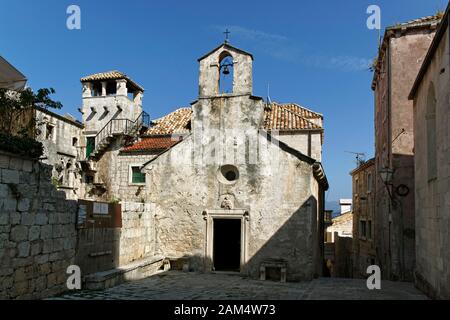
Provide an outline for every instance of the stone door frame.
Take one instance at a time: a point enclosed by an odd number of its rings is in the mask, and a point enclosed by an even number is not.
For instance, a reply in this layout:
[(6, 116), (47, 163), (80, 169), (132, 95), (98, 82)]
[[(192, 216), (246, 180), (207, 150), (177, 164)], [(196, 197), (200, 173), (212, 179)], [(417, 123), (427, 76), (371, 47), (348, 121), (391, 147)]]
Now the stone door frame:
[(205, 271), (213, 272), (214, 262), (213, 258), (214, 242), (214, 219), (241, 219), (241, 239), (240, 262), (240, 272), (242, 273), (246, 264), (248, 261), (248, 242), (249, 214), (247, 210), (243, 209), (233, 209), (229, 210), (225, 209), (212, 209), (203, 211), (204, 220), (206, 221), (205, 258)]

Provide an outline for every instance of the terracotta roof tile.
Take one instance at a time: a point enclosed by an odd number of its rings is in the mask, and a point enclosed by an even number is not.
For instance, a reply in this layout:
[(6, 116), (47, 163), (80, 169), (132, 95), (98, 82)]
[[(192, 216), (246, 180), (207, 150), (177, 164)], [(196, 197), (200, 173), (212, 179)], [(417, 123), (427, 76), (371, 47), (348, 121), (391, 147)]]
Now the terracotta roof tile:
[(144, 89), (134, 81), (125, 74), (119, 71), (115, 70), (111, 71), (109, 71), (90, 75), (82, 78), (79, 80), (82, 82), (92, 81), (109, 80), (114, 80), (125, 79), (131, 84), (137, 88), (142, 91), (144, 91)]
[(152, 125), (145, 134), (150, 135), (155, 135), (178, 134), (190, 133), (190, 127), (192, 112), (192, 108), (181, 108), (163, 117), (153, 121)]
[(316, 119), (322, 120), (323, 116), (319, 114), (295, 104), (284, 104), (272, 103), (265, 108), (265, 117), (264, 128), (267, 130), (309, 130), (322, 129), (322, 127), (316, 123)]
[(121, 150), (123, 152), (129, 152), (148, 151), (152, 151), (165, 150), (171, 147), (181, 140), (175, 138), (169, 137), (145, 137), (139, 141), (130, 146), (126, 147)]
[[(190, 134), (191, 126), (192, 109), (187, 107), (178, 109), (171, 113), (163, 117), (153, 121), (152, 127), (147, 130), (143, 139), (133, 145), (122, 150), (123, 152), (134, 151), (146, 151), (167, 149), (174, 145), (177, 141), (168, 136), (172, 134)], [(265, 107), (263, 128), (267, 130), (278, 130), (282, 131), (297, 130), (318, 130), (322, 129), (321, 123), (324, 117), (320, 114), (312, 111), (296, 104), (284, 104), (272, 103)]]

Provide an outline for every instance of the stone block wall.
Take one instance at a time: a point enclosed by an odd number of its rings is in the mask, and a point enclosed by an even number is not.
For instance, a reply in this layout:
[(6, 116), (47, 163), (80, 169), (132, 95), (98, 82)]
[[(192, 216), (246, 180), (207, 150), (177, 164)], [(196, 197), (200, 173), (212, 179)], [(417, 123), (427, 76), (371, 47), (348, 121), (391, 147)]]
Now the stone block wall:
[[(450, 89), (449, 33), (448, 29), (441, 39), (419, 86), (414, 101), (415, 145), (415, 188), (416, 230), (415, 234), (416, 246), (416, 258), (415, 281), (417, 287), (433, 298), (450, 299), (450, 252), (449, 247), (450, 237), (450, 134), (449, 130), (450, 120), (449, 103), (450, 99)], [(429, 145), (427, 122), (430, 118), (429, 114), (433, 108), (435, 112), (435, 119), (436, 153), (435, 162), (437, 173), (436, 178), (431, 178), (428, 172), (429, 163), (433, 159)]]
[(122, 205), (122, 228), (120, 240), (120, 251), (119, 261), (120, 265), (124, 265), (134, 261), (154, 255), (155, 251), (155, 235), (156, 237), (155, 220), (153, 206), (145, 203), (123, 202)]
[(51, 183), (51, 167), (33, 160), (19, 158), (10, 154), (0, 152), (0, 299), (38, 299), (48, 297), (66, 291), (67, 267), (72, 264), (75, 253), (76, 238), (75, 223), (77, 207), (77, 202), (66, 200), (64, 192), (57, 191)]
[(83, 276), (99, 272), (120, 268), (138, 260), (148, 258), (153, 256), (155, 252), (155, 227), (153, 210), (150, 204), (130, 202), (121, 202), (122, 228), (113, 228), (109, 227), (105, 228), (84, 228), (78, 230), (78, 243), (75, 264), (79, 266)]

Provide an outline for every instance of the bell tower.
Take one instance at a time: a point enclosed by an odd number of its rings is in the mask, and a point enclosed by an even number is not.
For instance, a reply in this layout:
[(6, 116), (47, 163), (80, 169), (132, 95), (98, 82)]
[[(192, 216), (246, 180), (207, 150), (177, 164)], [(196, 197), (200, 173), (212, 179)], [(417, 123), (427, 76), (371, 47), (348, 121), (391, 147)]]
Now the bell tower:
[[(220, 163), (227, 164), (237, 164), (239, 160), (226, 158), (234, 155), (245, 158), (245, 149), (250, 140), (254, 140), (263, 123), (264, 113), (264, 102), (262, 98), (253, 96), (252, 89), (252, 68), (253, 56), (249, 53), (232, 46), (225, 42), (199, 59), (199, 93), (198, 100), (192, 104), (193, 115), (192, 130), (195, 141), (199, 141), (203, 148), (198, 150), (208, 150), (209, 147), (214, 146), (214, 153)], [(229, 90), (225, 91), (220, 87), (226, 76), (232, 77)]]
[[(253, 56), (246, 52), (230, 45), (226, 42), (202, 57), (198, 60), (200, 65), (199, 88), (199, 98), (203, 98), (226, 95), (233, 96), (252, 95), (252, 68)], [(221, 85), (225, 80), (226, 77), (232, 75), (230, 91), (224, 92), (221, 89)]]

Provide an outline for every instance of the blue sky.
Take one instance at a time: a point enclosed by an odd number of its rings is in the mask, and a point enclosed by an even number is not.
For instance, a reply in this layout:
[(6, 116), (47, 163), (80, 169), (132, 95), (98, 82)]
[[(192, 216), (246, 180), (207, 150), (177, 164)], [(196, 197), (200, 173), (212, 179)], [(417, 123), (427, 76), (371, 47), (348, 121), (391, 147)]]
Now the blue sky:
[[(191, 1), (97, 0), (93, 1), (33, 0), (0, 0), (0, 54), (26, 75), (32, 88), (53, 87), (57, 92), (55, 98), (64, 104), (63, 112), (79, 117), (77, 108), (81, 106), (81, 87), (79, 78), (85, 75), (115, 69), (123, 71), (145, 88), (144, 109), (156, 118), (196, 99), (198, 88), (198, 65), (196, 59), (222, 42), (224, 38), (223, 32), (226, 27), (231, 30), (231, 44), (254, 54), (254, 94), (265, 97), (269, 82), (271, 99), (280, 102), (295, 102), (324, 114), (325, 126), (324, 165), (330, 184), (327, 201), (351, 197), (351, 179), (348, 173), (355, 167), (354, 157), (344, 151), (366, 152), (368, 158), (373, 156), (374, 141), (373, 132), (373, 93), (370, 88), (372, 75), (366, 65), (376, 56), (378, 31), (366, 28), (366, 8), (373, 3), (381, 7), (382, 27), (432, 14), (445, 9), (448, 0), (413, 0), (367, 1), (363, 0), (341, 1)], [(67, 30), (66, 25), (66, 9), (71, 3), (81, 7), (81, 30)]]

